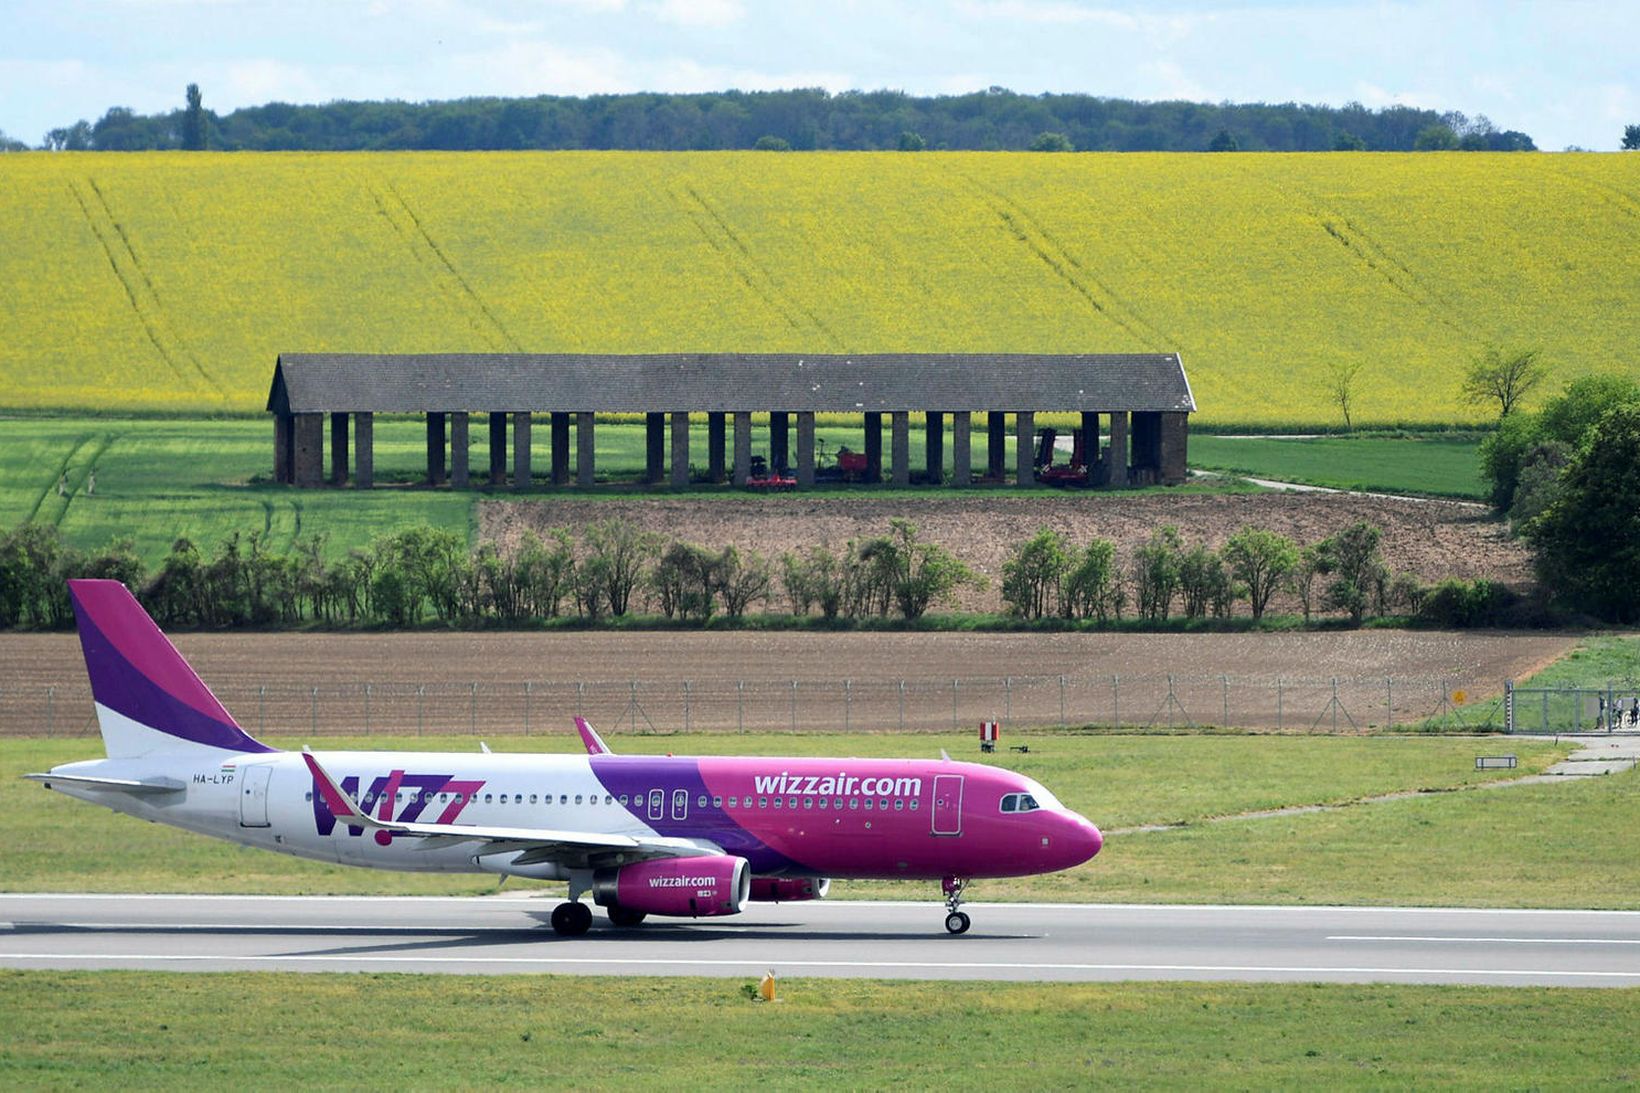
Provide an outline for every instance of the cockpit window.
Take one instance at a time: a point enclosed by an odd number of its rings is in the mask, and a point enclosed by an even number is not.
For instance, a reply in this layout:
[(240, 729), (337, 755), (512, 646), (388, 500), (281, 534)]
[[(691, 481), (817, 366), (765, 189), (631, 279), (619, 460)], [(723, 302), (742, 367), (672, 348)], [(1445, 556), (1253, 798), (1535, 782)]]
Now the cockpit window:
[(1011, 813), (1035, 811), (1042, 807), (1031, 793), (1011, 793), (1003, 796), (1001, 802), (1001, 813)]

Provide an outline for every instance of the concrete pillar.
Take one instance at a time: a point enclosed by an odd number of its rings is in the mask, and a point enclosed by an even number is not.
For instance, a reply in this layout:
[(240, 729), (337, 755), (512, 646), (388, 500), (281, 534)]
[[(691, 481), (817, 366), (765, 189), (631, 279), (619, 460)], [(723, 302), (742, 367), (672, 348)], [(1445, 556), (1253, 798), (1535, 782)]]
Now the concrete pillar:
[(960, 487), (970, 486), (972, 482), (971, 451), (971, 411), (958, 411), (953, 413), (952, 431), (953, 467), (953, 484)]
[(469, 441), (470, 413), (463, 411), (453, 412), (450, 421), (451, 469), (451, 483), (455, 489), (466, 489), (470, 486), (469, 467), (470, 446)]
[(800, 411), (796, 413), (797, 421), (797, 485), (804, 488), (812, 487), (815, 482), (815, 414), (811, 411)]
[(280, 484), (289, 484), (293, 478), (292, 456), (294, 425), (293, 417), (288, 414), (274, 414), (274, 481)]
[(866, 460), (865, 481), (874, 484), (880, 482), (882, 477), (882, 414), (878, 412), (865, 412), (864, 417), (864, 447)]
[(944, 460), (944, 413), (936, 411), (927, 411), (925, 415), (925, 482), (932, 485), (942, 484), (944, 480), (943, 468)]
[(323, 485), (323, 414), (317, 413), (293, 414), (292, 450), (293, 484), (306, 489)]
[(355, 412), (354, 417), (354, 443), (356, 458), (355, 488), (364, 490), (373, 489), (373, 412)]
[(664, 475), (665, 445), (665, 413), (661, 412), (646, 413), (646, 466), (644, 482), (650, 485), (660, 484)]
[(1187, 456), (1188, 430), (1188, 415), (1183, 412), (1165, 412), (1161, 415), (1161, 479), (1164, 484), (1174, 485), (1183, 483), (1188, 477)]
[(785, 411), (770, 412), (770, 450), (769, 463), (771, 471), (783, 473), (789, 468), (789, 416)]
[(567, 412), (553, 411), (550, 416), (551, 481), (556, 486), (566, 485), (569, 481), (570, 459), (570, 425), (571, 415)]
[(578, 412), (576, 424), (577, 456), (576, 476), (578, 485), (589, 487), (594, 484), (595, 460), (594, 414), (590, 412)]
[(751, 444), (751, 435), (752, 425), (750, 412), (736, 411), (733, 416), (734, 439), (733, 470), (733, 484), (737, 486), (745, 486), (750, 474)]
[(446, 477), (446, 414), (442, 412), (429, 411), (426, 418), (426, 430), (427, 484), (434, 486), (444, 485)]
[(1098, 463), (1099, 445), (1099, 414), (1095, 412), (1081, 412), (1082, 447), (1084, 464), (1084, 484), (1091, 487), (1098, 485), (1099, 467)]
[(709, 412), (708, 417), (708, 473), (709, 481), (714, 484), (722, 484), (725, 478), (726, 414), (722, 412)]
[(909, 414), (905, 411), (893, 411), (891, 415), (891, 476), (892, 484), (897, 487), (909, 486)]
[(507, 416), (505, 412), (489, 412), (488, 418), (489, 462), (489, 482), (493, 487), (505, 484), (507, 477), (506, 465), (507, 423)]
[(1126, 411), (1115, 411), (1110, 414), (1110, 436), (1109, 453), (1107, 457), (1109, 468), (1106, 478), (1107, 483), (1113, 487), (1122, 488), (1128, 485), (1129, 450), (1128, 445), (1128, 424), (1129, 416)]
[(1016, 485), (1023, 487), (1034, 485), (1036, 480), (1034, 465), (1034, 411), (1017, 411), (1016, 416)]
[(526, 491), (532, 487), (532, 414), (526, 411), (513, 413), (513, 489), (517, 491)]
[(330, 416), (331, 484), (337, 486), (343, 486), (348, 478), (349, 467), (348, 436), (348, 414), (344, 412), (338, 413), (333, 412)]
[(1003, 481), (1005, 470), (1006, 417), (1002, 411), (987, 411), (987, 439), (988, 443), (987, 462), (987, 477), (999, 483)]
[(685, 411), (671, 413), (671, 454), (670, 481), (672, 488), (685, 489), (689, 484), (689, 465), (690, 455), (689, 432), (689, 413)]

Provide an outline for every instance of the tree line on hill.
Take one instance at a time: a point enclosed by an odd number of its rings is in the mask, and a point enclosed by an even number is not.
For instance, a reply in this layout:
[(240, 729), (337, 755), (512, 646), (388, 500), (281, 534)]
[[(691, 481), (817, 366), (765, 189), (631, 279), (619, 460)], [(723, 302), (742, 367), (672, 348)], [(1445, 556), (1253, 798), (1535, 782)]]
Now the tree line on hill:
[[(891, 90), (830, 93), (822, 89), (464, 99), (432, 102), (346, 101), (304, 105), (275, 102), (220, 114), (204, 108), (198, 85), (189, 84), (183, 108), (144, 116), (122, 106), (109, 109), (100, 119), (52, 129), (41, 139), (42, 150), (450, 150), (593, 149), (672, 150), (754, 149), (785, 150), (1291, 151), (1536, 150), (1525, 133), (1497, 129), (1488, 119), (1401, 106), (1370, 109), (1354, 101), (1341, 107), (1307, 104), (1142, 102), (1080, 94), (1022, 94), (998, 87), (964, 95), (916, 96)], [(0, 137), (0, 145), (23, 151), (26, 145)]]
[[(209, 556), (187, 539), (178, 539), (156, 571), (149, 573), (126, 540), (89, 554), (68, 548), (51, 525), (24, 523), (0, 540), (0, 627), (68, 628), (74, 620), (65, 581), (77, 577), (115, 578), (131, 588), (160, 624), (172, 628), (288, 627), (310, 623), (405, 628), (431, 623), (454, 627), (525, 626), (558, 619), (591, 626), (636, 615), (641, 606), (663, 619), (698, 625), (717, 617), (741, 621), (755, 604), (767, 614), (842, 626), (880, 619), (917, 620), (985, 580), (906, 519), (892, 520), (886, 533), (835, 549), (821, 544), (774, 559), (730, 545), (718, 550), (664, 538), (617, 517), (587, 527), (578, 540), (563, 528), (541, 537), (529, 532), (509, 551), (487, 540), (470, 549), (458, 533), (423, 525), (385, 534), (334, 563), (325, 561), (320, 538), (299, 539), (288, 552), (271, 549), (260, 533), (229, 535)], [(1256, 626), (1278, 589), (1295, 594), (1307, 624), (1315, 611), (1335, 611), (1357, 626), (1369, 615), (1399, 615), (1417, 624), (1453, 627), (1493, 625), (1525, 619), (1519, 596), (1488, 581), (1444, 581), (1434, 586), (1391, 572), (1381, 556), (1379, 528), (1360, 522), (1309, 547), (1263, 529), (1244, 528), (1219, 549), (1184, 543), (1175, 527), (1162, 527), (1121, 566), (1113, 543), (1099, 538), (1080, 546), (1048, 528), (1016, 546), (1002, 570), (1001, 597), (1009, 616), (1037, 625), (1165, 627), (1173, 620), (1230, 619), (1244, 602)]]

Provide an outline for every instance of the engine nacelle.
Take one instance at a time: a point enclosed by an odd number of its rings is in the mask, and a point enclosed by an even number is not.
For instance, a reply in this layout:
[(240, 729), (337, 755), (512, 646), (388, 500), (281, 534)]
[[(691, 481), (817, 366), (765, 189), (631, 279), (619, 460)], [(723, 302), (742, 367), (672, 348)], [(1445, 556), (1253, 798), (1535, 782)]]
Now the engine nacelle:
[(750, 895), (751, 879), (748, 860), (729, 854), (651, 860), (594, 872), (592, 892), (597, 905), (656, 915), (698, 917), (723, 916), (740, 913)]
[(754, 902), (793, 902), (824, 899), (829, 891), (829, 878), (779, 877), (754, 877), (751, 882), (750, 899)]

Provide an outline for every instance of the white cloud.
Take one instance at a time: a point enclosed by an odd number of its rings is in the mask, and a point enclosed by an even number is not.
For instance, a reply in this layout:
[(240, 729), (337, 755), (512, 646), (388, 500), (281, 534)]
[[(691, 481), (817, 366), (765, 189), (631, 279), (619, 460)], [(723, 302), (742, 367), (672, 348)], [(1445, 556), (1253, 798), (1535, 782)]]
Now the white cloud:
[(660, 21), (680, 26), (697, 27), (722, 27), (736, 23), (743, 19), (746, 13), (742, 0), (656, 0), (648, 8)]

